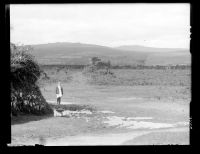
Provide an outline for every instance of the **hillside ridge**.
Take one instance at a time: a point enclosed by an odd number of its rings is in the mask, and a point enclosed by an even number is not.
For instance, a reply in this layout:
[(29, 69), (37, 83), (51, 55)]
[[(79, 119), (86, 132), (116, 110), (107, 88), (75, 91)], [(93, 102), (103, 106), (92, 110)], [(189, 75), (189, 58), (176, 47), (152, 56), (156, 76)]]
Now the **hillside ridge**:
[(82, 65), (86, 65), (90, 63), (90, 58), (95, 56), (99, 57), (103, 60), (110, 60), (112, 65), (142, 65), (140, 64), (147, 65), (165, 65), (172, 64), (170, 65), (183, 64), (190, 64), (190, 53), (188, 49), (168, 48), (163, 48), (147, 47), (138, 45), (113, 47), (104, 46), (92, 44), (79, 43), (61, 42), (53, 43), (31, 45), (33, 49), (32, 53), (38, 61), (39, 63), (44, 64), (55, 64)]

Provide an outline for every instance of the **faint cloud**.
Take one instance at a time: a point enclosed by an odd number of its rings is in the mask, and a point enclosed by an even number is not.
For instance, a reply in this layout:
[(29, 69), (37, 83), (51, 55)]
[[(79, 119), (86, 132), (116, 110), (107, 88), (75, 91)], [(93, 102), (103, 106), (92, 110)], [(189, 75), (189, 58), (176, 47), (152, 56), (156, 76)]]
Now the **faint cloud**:
[[(112, 46), (115, 45), (121, 45), (120, 42), (126, 44), (131, 43), (140, 43), (144, 45), (152, 43), (152, 45), (166, 46), (171, 47), (175, 46), (174, 41), (175, 41), (174, 36), (179, 36), (179, 42), (176, 46), (187, 46), (190, 33), (190, 5), (188, 4), (114, 4), (99, 4), (101, 5), (93, 4), (83, 4), (49, 5), (13, 5), (11, 7), (11, 21), (16, 30), (11, 32), (11, 39), (14, 43), (19, 41), (25, 44), (32, 44), (54, 42), (78, 42)], [(145, 44), (142, 40), (147, 40)], [(165, 37), (169, 37), (171, 39), (166, 39)]]

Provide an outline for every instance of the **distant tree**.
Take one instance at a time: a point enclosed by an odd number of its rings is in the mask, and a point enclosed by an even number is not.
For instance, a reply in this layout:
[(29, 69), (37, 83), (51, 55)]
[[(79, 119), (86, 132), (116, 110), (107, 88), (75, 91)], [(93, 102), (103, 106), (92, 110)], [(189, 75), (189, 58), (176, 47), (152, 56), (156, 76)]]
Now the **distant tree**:
[(92, 65), (96, 65), (97, 63), (101, 61), (101, 59), (97, 57), (92, 57), (91, 60)]

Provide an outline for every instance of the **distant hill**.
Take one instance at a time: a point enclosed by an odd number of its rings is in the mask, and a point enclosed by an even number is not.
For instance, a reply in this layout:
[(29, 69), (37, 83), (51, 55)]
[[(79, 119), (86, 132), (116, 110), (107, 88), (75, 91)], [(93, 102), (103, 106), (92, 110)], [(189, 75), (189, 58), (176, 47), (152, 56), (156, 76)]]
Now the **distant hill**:
[(132, 51), (145, 52), (150, 53), (146, 59), (145, 62), (146, 65), (163, 65), (174, 64), (172, 65), (181, 64), (190, 64), (190, 52), (188, 49), (178, 48), (162, 48), (148, 47), (137, 45), (123, 45), (125, 46), (120, 46), (116, 48), (116, 49)]
[(172, 52), (177, 51), (181, 52), (184, 51), (182, 52), (186, 51), (190, 51), (188, 49), (180, 48), (161, 48), (149, 47), (138, 45), (126, 45), (122, 46), (116, 47), (116, 49), (125, 50), (132, 51), (147, 52)]
[(89, 44), (75, 43), (71, 43), (65, 42), (63, 43), (51, 43), (45, 44), (31, 45), (33, 49), (32, 53), (40, 64), (57, 64), (80, 65), (84, 65), (89, 64), (91, 57), (97, 56), (104, 60), (110, 60), (112, 65), (135, 65), (139, 64), (152, 65), (156, 65), (179, 64), (190, 64), (190, 55), (189, 50), (178, 49), (156, 48), (147, 47), (141, 46), (122, 46), (115, 48), (108, 47), (104, 46)]

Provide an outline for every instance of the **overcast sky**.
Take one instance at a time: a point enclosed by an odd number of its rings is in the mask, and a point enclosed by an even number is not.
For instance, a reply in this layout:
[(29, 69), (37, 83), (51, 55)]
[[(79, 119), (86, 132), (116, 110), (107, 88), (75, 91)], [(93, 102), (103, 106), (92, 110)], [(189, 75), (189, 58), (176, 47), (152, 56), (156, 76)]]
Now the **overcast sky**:
[(10, 6), (11, 39), (11, 42), (23, 44), (38, 44), (58, 42), (76, 42), (103, 45), (113, 47), (123, 45), (141, 45), (153, 47), (182, 48), (189, 48), (190, 40), (190, 4), (161, 4), (64, 4), (60, 5), (56, 4), (40, 4), (38, 5), (34, 4), (18, 5), (14, 4)]

